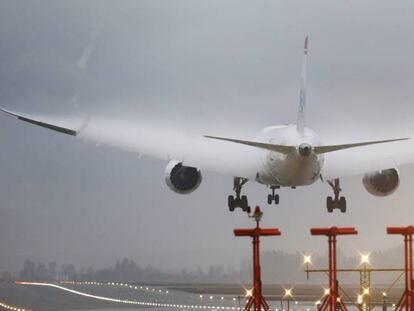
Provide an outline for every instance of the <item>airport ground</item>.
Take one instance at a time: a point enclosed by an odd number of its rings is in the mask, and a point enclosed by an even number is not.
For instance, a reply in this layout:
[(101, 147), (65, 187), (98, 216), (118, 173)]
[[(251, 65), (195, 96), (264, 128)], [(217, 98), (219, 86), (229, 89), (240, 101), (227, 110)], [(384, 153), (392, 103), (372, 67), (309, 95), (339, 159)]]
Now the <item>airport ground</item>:
[[(46, 286), (38, 286), (9, 283), (0, 284), (0, 302), (19, 310), (45, 311), (54, 310), (119, 310), (136, 309), (183, 310), (196, 309), (225, 310), (238, 310), (243, 309), (245, 302), (246, 288), (239, 285), (199, 284), (184, 284), (176, 285), (172, 284), (142, 285), (137, 284), (107, 283), (90, 282), (89, 284), (69, 284), (55, 283), (67, 290)], [(265, 296), (273, 310), (279, 310), (286, 309), (288, 300), (291, 310), (298, 311), (315, 310), (315, 302), (323, 297), (324, 289), (322, 285), (288, 285), (292, 290), (292, 297), (283, 297), (287, 286), (281, 285), (267, 285), (263, 287)], [(344, 298), (350, 309), (357, 309), (356, 304), (349, 302), (356, 299), (359, 289), (358, 285), (344, 285), (343, 290)], [(384, 302), (382, 292), (387, 289), (385, 285), (373, 288), (370, 298), (375, 305), (382, 308)], [(396, 303), (403, 290), (401, 287), (394, 287), (386, 297), (386, 304), (391, 310), (393, 303)], [(120, 301), (104, 301), (104, 297)], [(91, 297), (83, 296), (79, 293), (85, 293)], [(70, 292), (66, 290), (76, 291), (77, 293)], [(11, 310), (6, 308), (0, 310)]]

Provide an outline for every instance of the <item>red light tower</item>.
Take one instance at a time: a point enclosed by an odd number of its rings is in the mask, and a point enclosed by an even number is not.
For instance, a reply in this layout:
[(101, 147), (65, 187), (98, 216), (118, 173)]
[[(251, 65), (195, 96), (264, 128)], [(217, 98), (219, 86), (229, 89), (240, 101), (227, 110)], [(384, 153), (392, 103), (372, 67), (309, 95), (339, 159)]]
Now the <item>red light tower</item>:
[(359, 233), (353, 228), (348, 227), (342, 228), (333, 227), (329, 228), (311, 228), (311, 235), (323, 235), (328, 237), (329, 247), (329, 268), (328, 272), (329, 284), (329, 292), (324, 298), (321, 304), (318, 305), (318, 311), (327, 310), (331, 311), (340, 310), (347, 311), (347, 309), (341, 298), (339, 294), (339, 286), (337, 278), (336, 245), (336, 235), (353, 235)]
[(259, 223), (263, 214), (261, 211), (259, 206), (256, 206), (253, 216), (256, 222), (256, 228), (246, 229), (235, 229), (234, 232), (235, 236), (248, 236), (253, 238), (253, 288), (252, 293), (245, 307), (245, 310), (251, 310), (252, 306), (254, 311), (258, 311), (262, 310), (268, 311), (269, 307), (262, 294), (261, 270), (260, 265), (260, 236), (273, 236), (282, 235), (278, 228), (269, 228), (263, 229), (259, 227)]
[(414, 230), (414, 226), (410, 226), (406, 227), (387, 227), (387, 234), (398, 234), (404, 236), (404, 242), (405, 246), (404, 250), (405, 256), (405, 290), (397, 305), (395, 309), (397, 311), (404, 309), (408, 311), (414, 311), (414, 292), (413, 269), (413, 260), (412, 245)]

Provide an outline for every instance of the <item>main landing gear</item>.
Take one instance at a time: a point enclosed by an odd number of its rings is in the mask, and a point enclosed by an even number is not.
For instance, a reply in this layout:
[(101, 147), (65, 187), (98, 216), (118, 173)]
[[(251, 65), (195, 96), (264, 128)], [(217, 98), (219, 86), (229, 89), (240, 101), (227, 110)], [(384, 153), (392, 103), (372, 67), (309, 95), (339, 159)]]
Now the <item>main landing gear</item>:
[(243, 185), (248, 181), (247, 179), (238, 177), (235, 177), (233, 180), (234, 185), (233, 189), (236, 193), (236, 197), (235, 198), (232, 194), (228, 196), (228, 206), (230, 211), (232, 212), (236, 209), (235, 208), (239, 207), (243, 210), (241, 211), (247, 212), (249, 215), (251, 211), (250, 205), (249, 207), (248, 203), (247, 196), (244, 195), (240, 196)]
[(275, 205), (279, 204), (279, 195), (277, 194), (275, 194), (275, 189), (279, 189), (281, 187), (279, 186), (270, 186), (270, 188), (272, 191), (272, 193), (268, 195), (267, 200), (268, 204), (271, 205), (273, 201)]
[(327, 182), (332, 188), (334, 192), (334, 199), (330, 196), (327, 197), (327, 209), (329, 213), (332, 213), (334, 209), (338, 209), (343, 213), (347, 212), (346, 211), (346, 198), (344, 197), (339, 197), (339, 195), (342, 190), (340, 187), (340, 183), (339, 179), (335, 179), (332, 181), (333, 180), (328, 180)]

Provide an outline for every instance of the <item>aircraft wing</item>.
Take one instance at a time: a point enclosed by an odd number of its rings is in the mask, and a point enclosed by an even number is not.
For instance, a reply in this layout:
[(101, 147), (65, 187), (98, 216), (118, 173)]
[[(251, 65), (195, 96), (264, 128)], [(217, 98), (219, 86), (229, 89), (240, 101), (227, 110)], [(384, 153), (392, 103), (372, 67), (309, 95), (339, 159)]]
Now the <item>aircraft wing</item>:
[(414, 163), (414, 143), (411, 139), (406, 141), (394, 142), (390, 144), (381, 144), (364, 147), (343, 150), (326, 153), (324, 164), (322, 171), (322, 176), (324, 180), (361, 175), (372, 172), (393, 168), (397, 168), (403, 165)]
[[(125, 120), (107, 120), (103, 119), (83, 120), (58, 119), (30, 116), (3, 109), (0, 110), (16, 117), (20, 120), (83, 140), (115, 147), (141, 155), (146, 155), (168, 161), (173, 160), (182, 161), (184, 165), (192, 166), (226, 175), (255, 179), (257, 168), (262, 164), (260, 155), (269, 150), (285, 153), (290, 146), (269, 145), (261, 143), (216, 137), (202, 137), (203, 133), (192, 132), (174, 129), (164, 125), (141, 122), (125, 122)], [(405, 164), (414, 162), (414, 140), (396, 141), (396, 142), (366, 146), (367, 143), (344, 145), (332, 145), (324, 146), (321, 152), (326, 153), (322, 174), (324, 180), (359, 175), (379, 170), (398, 167)], [(384, 141), (376, 141), (373, 143), (380, 143)]]
[(20, 120), (87, 141), (115, 147), (141, 155), (146, 155), (167, 161), (172, 160), (182, 161), (184, 165), (190, 166), (231, 176), (237, 176), (251, 179), (255, 179), (259, 158), (257, 154), (264, 151), (244, 145), (229, 144), (204, 138), (201, 133), (179, 130), (160, 124), (154, 124), (147, 121), (139, 122), (127, 122), (123, 120), (112, 120), (101, 119), (77, 120), (48, 117), (38, 117), (14, 112), (4, 109), (0, 110), (17, 118)]

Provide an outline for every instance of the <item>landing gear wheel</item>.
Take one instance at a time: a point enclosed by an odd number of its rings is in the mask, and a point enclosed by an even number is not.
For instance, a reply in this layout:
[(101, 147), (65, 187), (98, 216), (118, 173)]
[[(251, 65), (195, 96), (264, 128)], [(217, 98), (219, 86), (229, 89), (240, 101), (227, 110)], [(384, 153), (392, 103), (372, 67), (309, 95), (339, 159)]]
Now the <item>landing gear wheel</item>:
[(230, 195), (228, 197), (228, 206), (230, 211), (233, 212), (235, 208), (234, 203), (235, 203), (234, 196)]
[(332, 213), (334, 209), (338, 209), (343, 213), (347, 212), (346, 211), (346, 198), (344, 197), (339, 197), (339, 195), (342, 190), (340, 187), (340, 183), (339, 179), (335, 179), (333, 180), (334, 181), (330, 180), (327, 181), (329, 185), (330, 185), (334, 192), (334, 198), (330, 197), (331, 196), (327, 197), (327, 209), (329, 213)]
[(250, 206), (248, 204), (247, 196), (243, 195), (242, 197), (241, 195), (241, 204), (240, 204), (243, 211), (248, 212), (246, 213), (250, 214)]
[(273, 200), (273, 199), (271, 194), (270, 193), (267, 197), (267, 201), (268, 205), (271, 205)]
[(242, 187), (247, 181), (247, 179), (236, 177), (235, 177), (233, 181), (234, 183), (234, 191), (236, 192), (236, 196), (230, 195), (228, 197), (228, 207), (231, 212), (233, 212), (237, 207), (241, 208), (243, 212), (244, 211), (248, 213), (250, 213), (250, 207), (248, 204), (248, 200), (246, 195), (244, 195), (240, 196)]
[(342, 213), (345, 213), (346, 211), (346, 198), (344, 197), (340, 197), (339, 204), (339, 208)]
[(279, 195), (277, 194), (275, 194), (275, 189), (277, 189), (280, 187), (278, 186), (271, 186), (272, 193), (267, 196), (267, 202), (270, 206), (271, 205), (273, 201), (275, 205), (278, 205), (279, 203)]
[(247, 197), (248, 196), (244, 195), (242, 196), (241, 197), (241, 203), (242, 207), (246, 207), (248, 206), (248, 202)]
[(328, 196), (330, 197), (327, 197), (327, 207), (328, 213), (332, 213), (333, 211), (333, 201), (332, 197)]

